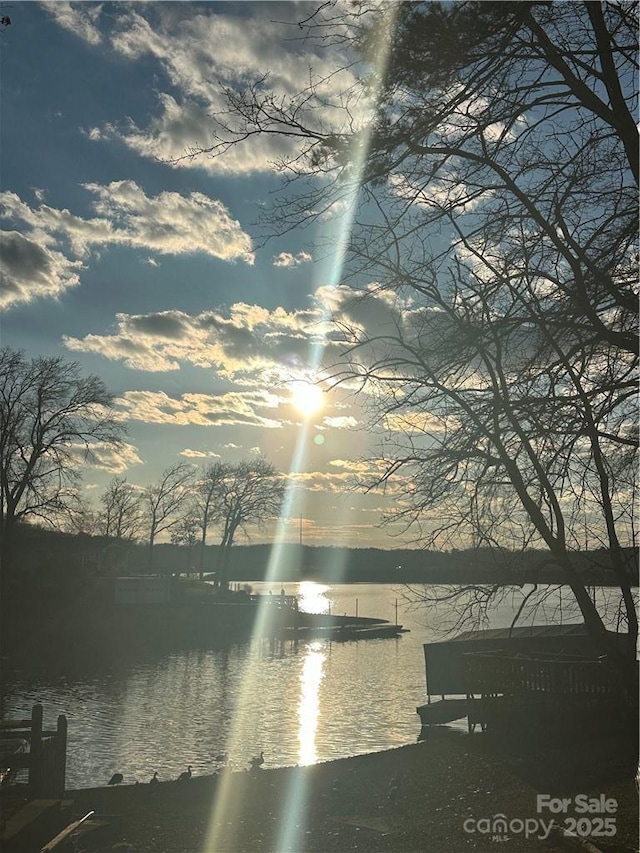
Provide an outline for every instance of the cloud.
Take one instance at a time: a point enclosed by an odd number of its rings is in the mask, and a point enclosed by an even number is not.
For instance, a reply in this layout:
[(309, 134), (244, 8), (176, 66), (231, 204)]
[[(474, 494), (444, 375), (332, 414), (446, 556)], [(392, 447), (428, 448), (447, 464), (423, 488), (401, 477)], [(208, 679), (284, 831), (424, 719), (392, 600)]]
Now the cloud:
[(0, 235), (0, 309), (19, 303), (26, 303), (38, 298), (47, 297), (56, 298), (69, 288), (76, 286), (80, 280), (79, 272), (82, 267), (82, 262), (69, 260), (61, 253), (49, 247), (40, 245), (15, 231), (2, 231)]
[(352, 416), (339, 416), (335, 417), (327, 416), (323, 418), (323, 423), (326, 427), (338, 429), (351, 429), (357, 427), (358, 421)]
[[(344, 285), (336, 287), (321, 287), (316, 290), (309, 307), (289, 311), (281, 307), (270, 309), (258, 305), (239, 302), (225, 308), (193, 314), (175, 310), (136, 315), (122, 313), (116, 315), (115, 329), (108, 334), (89, 334), (83, 337), (63, 336), (63, 343), (71, 351), (97, 354), (113, 361), (121, 361), (130, 369), (151, 372), (178, 371), (184, 364), (213, 370), (218, 377), (242, 386), (265, 388), (289, 388), (296, 380), (321, 381), (330, 375), (339, 376), (345, 391), (356, 386), (349, 382), (344, 353), (350, 328), (364, 339), (378, 335), (395, 338), (404, 327), (410, 336), (420, 312), (371, 288), (363, 294)], [(353, 429), (359, 424), (351, 412), (326, 412), (324, 428)], [(368, 361), (373, 364), (377, 355), (373, 344), (359, 346), (356, 352), (358, 369), (364, 374)], [(319, 368), (317, 359), (319, 353), (323, 357)]]
[(345, 470), (343, 476), (352, 488), (360, 491), (365, 484), (368, 494), (373, 494), (397, 497), (407, 493), (411, 480), (409, 474), (396, 472), (391, 478), (381, 483), (378, 482), (383, 473), (389, 466), (389, 460), (378, 458), (368, 459), (334, 459), (329, 462), (330, 466)]
[[(164, 91), (158, 92), (158, 111), (145, 127), (132, 120), (90, 128), (88, 134), (92, 140), (116, 139), (143, 156), (171, 161), (180, 158), (174, 165), (183, 168), (197, 168), (213, 173), (249, 174), (258, 171), (272, 171), (283, 158), (297, 155), (302, 141), (280, 135), (259, 134), (235, 145), (221, 158), (184, 156), (194, 147), (215, 145), (217, 133), (225, 138), (226, 110), (225, 86), (237, 91), (259, 80), (259, 93), (285, 104), (301, 89), (301, 81), (313, 82), (319, 97), (309, 108), (306, 119), (320, 130), (345, 120), (344, 103), (340, 98), (353, 87), (354, 75), (336, 43), (329, 52), (324, 45), (299, 38), (298, 20), (306, 15), (297, 4), (279, 4), (277, 17), (274, 21), (273, 4), (247, 4), (122, 4), (122, 9), (109, 16), (110, 31), (103, 34), (113, 49), (130, 62), (153, 60), (164, 73)], [(350, 105), (352, 118), (361, 103)]]
[(164, 161), (177, 168), (197, 168), (215, 175), (246, 175), (272, 169), (274, 162), (295, 151), (294, 143), (286, 139), (263, 136), (236, 145), (223, 157), (214, 159), (204, 155), (193, 158), (187, 155), (192, 148), (211, 144), (212, 126), (211, 112), (220, 112), (223, 107), (220, 96), (216, 96), (216, 104), (201, 105), (187, 100), (179, 100), (170, 94), (162, 93), (157, 97), (161, 113), (152, 119), (148, 127), (141, 129), (131, 120), (121, 124), (107, 123), (100, 127), (91, 127), (86, 134), (91, 141), (120, 142), (142, 157)]
[(220, 425), (233, 425), (254, 426), (271, 429), (282, 427), (282, 422), (274, 418), (263, 415), (259, 411), (277, 409), (284, 400), (271, 392), (258, 390), (242, 392), (232, 392), (216, 395), (186, 393), (177, 398), (171, 397), (163, 392), (141, 391), (127, 391), (113, 403), (126, 419), (156, 424), (215, 426)]
[(351, 473), (337, 473), (316, 471), (314, 472), (291, 472), (286, 474), (286, 478), (293, 487), (300, 487), (309, 492), (326, 492), (343, 494), (346, 489), (354, 485), (354, 479)]
[(323, 348), (327, 363), (339, 357), (344, 338), (341, 324), (347, 324), (369, 335), (383, 334), (397, 329), (403, 321), (403, 305), (391, 303), (386, 295), (372, 290), (363, 293), (344, 285), (334, 287), (324, 286), (317, 289), (308, 308), (289, 311), (281, 307), (271, 309), (242, 302), (234, 303), (226, 309), (213, 310), (194, 315), (174, 310), (140, 315), (116, 314), (116, 331), (110, 334), (90, 334), (82, 338), (64, 336), (64, 345), (72, 351), (97, 353), (111, 360), (123, 361), (128, 368), (153, 372), (178, 370), (183, 363), (216, 370), (219, 376), (238, 382), (260, 376), (265, 381), (291, 381), (306, 377), (312, 363), (312, 348)]
[(183, 195), (173, 192), (163, 192), (154, 197), (147, 196), (141, 187), (133, 181), (115, 181), (107, 185), (91, 183), (82, 186), (94, 196), (93, 208), (99, 217), (86, 220), (65, 209), (61, 210), (43, 204), (33, 209), (12, 192), (0, 193), (0, 217), (24, 222), (41, 243), (56, 243), (55, 235), (67, 240), (73, 253), (79, 257), (86, 257), (94, 246), (121, 245), (172, 255), (201, 252), (226, 261), (242, 260), (251, 265), (254, 260), (251, 239), (231, 216), (225, 205), (198, 192)]
[(311, 254), (302, 251), (295, 255), (285, 252), (281, 253), (273, 259), (273, 266), (278, 267), (285, 267), (285, 268), (297, 266), (304, 263), (312, 260)]
[(97, 25), (102, 11), (102, 4), (88, 3), (84, 2), (80, 3), (64, 2), (60, 0), (53, 2), (45, 2), (41, 3), (42, 8), (52, 16), (58, 25), (74, 34), (91, 45), (101, 44), (102, 36)]
[(286, 477), (291, 486), (302, 488), (308, 492), (325, 492), (343, 495), (346, 491), (361, 492), (363, 483), (367, 483), (367, 494), (374, 495), (400, 496), (406, 492), (408, 477), (396, 475), (392, 480), (378, 486), (372, 486), (377, 480), (384, 468), (375, 466), (375, 459), (370, 462), (360, 462), (353, 460), (345, 461), (343, 466), (345, 470), (340, 472), (324, 471), (302, 472), (289, 472)]
[(186, 448), (179, 452), (179, 455), (183, 456), (189, 459), (219, 458), (220, 458), (220, 454), (218, 454), (212, 451), (203, 451)]
[(176, 310), (143, 315), (117, 314), (117, 332), (109, 335), (88, 335), (83, 338), (64, 337), (65, 347), (76, 352), (93, 352), (112, 360), (120, 360), (133, 369), (157, 372), (176, 370), (184, 363), (215, 369), (220, 376), (238, 382), (260, 378), (264, 383), (299, 378), (309, 369), (310, 347), (323, 341), (322, 332), (329, 329), (317, 308), (288, 311), (281, 307), (270, 310), (257, 305), (236, 302), (225, 311), (208, 311), (193, 316)]
[[(120, 245), (162, 255), (176, 255), (201, 253), (229, 262), (240, 260), (251, 265), (254, 261), (251, 238), (231, 216), (225, 205), (198, 192), (183, 195), (173, 192), (163, 192), (153, 197), (147, 196), (140, 186), (132, 181), (116, 181), (107, 185), (85, 184), (84, 188), (94, 196), (93, 209), (98, 216), (89, 219), (41, 203), (38, 207), (31, 207), (14, 192), (0, 192), (0, 218), (24, 225), (23, 234), (16, 231), (2, 231), (0, 246), (2, 254), (1, 307), (45, 296), (57, 296), (80, 282), (81, 263), (102, 247)], [(146, 262), (158, 266), (156, 259), (147, 257)]]
[(84, 444), (73, 443), (70, 450), (75, 458), (84, 465), (114, 474), (120, 474), (126, 471), (134, 465), (142, 464), (137, 448), (131, 444), (125, 443), (115, 446), (102, 442), (96, 442), (91, 445), (88, 454)]

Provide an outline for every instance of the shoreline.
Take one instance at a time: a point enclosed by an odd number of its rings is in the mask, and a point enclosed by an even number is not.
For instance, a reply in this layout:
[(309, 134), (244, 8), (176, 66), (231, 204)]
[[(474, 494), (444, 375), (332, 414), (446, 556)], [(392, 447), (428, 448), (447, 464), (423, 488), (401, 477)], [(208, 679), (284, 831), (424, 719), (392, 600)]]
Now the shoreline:
[[(66, 792), (78, 814), (93, 809), (99, 814), (118, 815), (120, 846), (99, 848), (144, 853), (342, 853), (353, 850), (387, 853), (458, 853), (462, 850), (495, 850), (495, 842), (478, 821), (505, 814), (517, 830), (520, 822), (550, 818), (537, 812), (537, 793), (574, 797), (580, 794), (604, 795), (616, 800), (615, 829), (616, 853), (637, 850), (637, 797), (627, 747), (613, 738), (519, 755), (504, 752), (483, 735), (454, 734), (448, 730), (433, 730), (424, 742), (307, 766), (267, 769), (254, 772), (223, 771), (211, 776), (195, 776), (185, 782), (176, 781), (105, 788), (85, 788)], [(562, 841), (529, 837), (516, 830), (504, 842), (504, 849), (516, 853), (534, 850), (561, 851), (567, 849)]]

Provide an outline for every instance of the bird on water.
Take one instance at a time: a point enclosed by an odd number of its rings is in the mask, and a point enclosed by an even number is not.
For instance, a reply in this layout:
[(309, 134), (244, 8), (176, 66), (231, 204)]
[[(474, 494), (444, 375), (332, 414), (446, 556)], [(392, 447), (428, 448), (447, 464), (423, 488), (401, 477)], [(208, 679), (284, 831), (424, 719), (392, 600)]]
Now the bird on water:
[(155, 784), (159, 783), (157, 770), (155, 771), (152, 778), (150, 780), (150, 784)]
[(190, 779), (192, 775), (192, 766), (190, 765), (189, 764), (187, 770), (182, 772), (178, 777), (178, 781), (185, 781)]
[(264, 764), (264, 753), (265, 752), (261, 751), (260, 755), (251, 758), (249, 762), (253, 770), (256, 770)]
[(108, 785), (118, 785), (122, 783), (123, 779), (124, 778), (122, 773), (114, 773), (108, 783)]

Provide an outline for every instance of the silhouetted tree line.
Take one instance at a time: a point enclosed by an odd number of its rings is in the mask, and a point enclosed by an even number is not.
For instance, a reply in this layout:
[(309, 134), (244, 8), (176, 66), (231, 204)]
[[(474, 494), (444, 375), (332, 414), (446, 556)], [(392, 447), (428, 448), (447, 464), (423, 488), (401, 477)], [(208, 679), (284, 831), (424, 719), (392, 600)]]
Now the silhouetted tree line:
[[(100, 498), (100, 509), (89, 508), (82, 500), (80, 489), (82, 463), (97, 461), (96, 451), (118, 450), (126, 432), (113, 407), (113, 396), (98, 376), (82, 376), (79, 365), (59, 357), (28, 359), (23, 353), (6, 348), (0, 350), (0, 570), (4, 587), (11, 582), (17, 565), (24, 562), (25, 523), (42, 522), (56, 529), (99, 535), (107, 539), (97, 563), (128, 555), (127, 542), (147, 541), (146, 568), (153, 569), (154, 547), (161, 536), (169, 536), (174, 544), (200, 545), (199, 564), (202, 572), (208, 532), (216, 524), (221, 532), (217, 577), (224, 581), (229, 555), (238, 532), (278, 515), (284, 493), (284, 479), (264, 457), (256, 457), (236, 463), (218, 461), (199, 471), (185, 462), (166, 468), (156, 482), (143, 487), (128, 483), (125, 478), (114, 477)], [(15, 533), (23, 527), (20, 551)]]
[[(486, 582), (502, 585), (562, 583), (562, 575), (549, 559), (549, 552), (533, 549), (508, 555), (488, 549), (468, 549), (446, 552), (405, 549), (351, 548), (286, 544), (279, 547), (280, 558), (276, 576), (269, 578), (267, 574), (272, 546), (265, 544), (235, 545), (226, 564), (226, 579), (230, 581), (260, 581), (269, 579), (276, 583), (315, 580), (328, 583), (459, 584)], [(65, 533), (30, 524), (22, 524), (16, 531), (16, 540), (21, 556), (19, 571), (20, 587), (29, 596), (41, 587), (56, 588), (68, 595), (74, 587), (89, 584), (95, 579), (148, 574), (148, 544), (83, 533)], [(154, 575), (203, 574), (206, 579), (213, 579), (219, 567), (222, 549), (221, 545), (209, 545), (197, 553), (187, 545), (163, 543), (155, 547)], [(580, 554), (579, 569), (586, 585), (616, 584), (609, 551), (602, 549)], [(628, 557), (637, 564), (637, 554), (630, 549)]]

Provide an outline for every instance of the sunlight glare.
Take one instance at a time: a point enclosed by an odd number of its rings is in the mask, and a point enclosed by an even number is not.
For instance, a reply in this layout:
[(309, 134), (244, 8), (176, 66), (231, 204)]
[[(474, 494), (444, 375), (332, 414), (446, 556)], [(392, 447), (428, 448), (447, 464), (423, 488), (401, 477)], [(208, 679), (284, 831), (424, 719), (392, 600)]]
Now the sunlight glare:
[(305, 417), (310, 417), (321, 409), (324, 403), (324, 395), (322, 389), (317, 385), (310, 382), (302, 381), (293, 384), (291, 388), (291, 400), (296, 409)]
[(326, 656), (322, 650), (322, 644), (318, 642), (309, 644), (301, 675), (301, 691), (300, 702), (298, 711), (299, 727), (300, 765), (307, 765), (317, 763), (316, 736), (320, 709), (319, 690), (323, 675), (323, 666)]
[(330, 601), (326, 594), (331, 587), (314, 581), (303, 581), (299, 583), (298, 604), (300, 611), (310, 613), (326, 613), (330, 612)]

